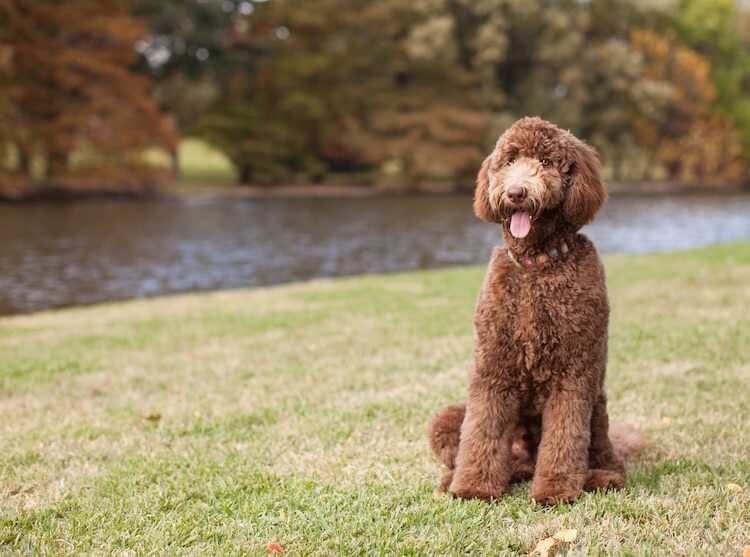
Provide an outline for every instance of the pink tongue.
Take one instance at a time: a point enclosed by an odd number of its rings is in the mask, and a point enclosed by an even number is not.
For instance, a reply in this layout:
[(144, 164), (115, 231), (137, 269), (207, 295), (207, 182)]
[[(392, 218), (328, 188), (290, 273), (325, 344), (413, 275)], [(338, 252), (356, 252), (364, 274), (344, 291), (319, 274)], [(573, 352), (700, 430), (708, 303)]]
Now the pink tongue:
[(523, 238), (527, 236), (531, 228), (531, 221), (529, 213), (525, 211), (517, 211), (511, 216), (510, 230), (512, 235), (517, 238)]

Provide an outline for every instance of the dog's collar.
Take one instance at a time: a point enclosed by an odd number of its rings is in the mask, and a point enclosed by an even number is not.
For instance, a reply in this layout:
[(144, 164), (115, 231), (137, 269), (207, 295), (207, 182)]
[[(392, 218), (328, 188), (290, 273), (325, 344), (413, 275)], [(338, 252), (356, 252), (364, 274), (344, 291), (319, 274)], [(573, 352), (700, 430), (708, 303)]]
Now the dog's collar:
[(573, 245), (573, 241), (571, 237), (566, 240), (562, 240), (559, 246), (554, 246), (542, 253), (533, 256), (521, 258), (520, 260), (514, 256), (510, 248), (506, 248), (507, 257), (513, 264), (520, 268), (528, 268), (543, 264), (559, 257), (569, 252)]

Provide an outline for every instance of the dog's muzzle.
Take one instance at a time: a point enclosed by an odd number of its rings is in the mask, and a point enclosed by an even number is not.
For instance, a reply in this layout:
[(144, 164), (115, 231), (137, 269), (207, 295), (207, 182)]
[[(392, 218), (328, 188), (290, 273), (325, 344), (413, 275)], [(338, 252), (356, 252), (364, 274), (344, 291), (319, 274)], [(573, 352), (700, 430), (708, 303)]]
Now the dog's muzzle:
[(512, 235), (517, 238), (523, 238), (528, 235), (531, 229), (533, 219), (532, 214), (540, 205), (542, 184), (540, 174), (542, 164), (531, 158), (522, 158), (512, 163), (501, 175), (502, 187), (498, 184), (490, 184), (490, 202), (496, 209), (502, 206), (507, 210), (512, 210), (509, 228)]

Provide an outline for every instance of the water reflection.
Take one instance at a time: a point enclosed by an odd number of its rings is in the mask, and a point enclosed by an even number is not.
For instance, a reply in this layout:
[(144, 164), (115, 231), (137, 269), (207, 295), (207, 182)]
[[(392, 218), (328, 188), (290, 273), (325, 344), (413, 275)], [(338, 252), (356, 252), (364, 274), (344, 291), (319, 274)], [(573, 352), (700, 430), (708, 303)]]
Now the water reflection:
[[(499, 227), (480, 222), (472, 214), (468, 196), (349, 199), (235, 200), (191, 200), (157, 203), (95, 203), (48, 206), (0, 206), (0, 313), (8, 314), (62, 306), (194, 290), (222, 289), (293, 281), (322, 277), (486, 262), (491, 247), (499, 242)], [(602, 252), (644, 252), (674, 250), (750, 237), (750, 195), (722, 196), (698, 195), (668, 198), (622, 197), (612, 198), (587, 231)]]

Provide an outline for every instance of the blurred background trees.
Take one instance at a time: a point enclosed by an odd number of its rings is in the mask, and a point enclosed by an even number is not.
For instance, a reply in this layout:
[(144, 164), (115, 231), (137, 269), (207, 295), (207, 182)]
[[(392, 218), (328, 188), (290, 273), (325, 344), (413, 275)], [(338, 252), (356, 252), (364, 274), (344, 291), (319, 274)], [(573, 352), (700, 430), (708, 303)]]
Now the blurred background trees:
[(134, 189), (151, 187), (165, 171), (147, 165), (154, 148), (170, 156), (172, 171), (178, 174), (177, 136), (199, 138), (227, 156), (241, 183), (280, 184), (329, 180), (408, 187), (425, 182), (469, 185), (482, 157), (507, 125), (521, 115), (538, 114), (586, 138), (599, 149), (610, 180), (672, 180), (702, 183), (746, 179), (750, 153), (750, 9), (745, 2), (726, 0), (417, 0), (413, 2), (349, 0), (247, 0), (0, 0), (0, 142), (5, 167), (0, 184), (7, 191), (35, 181), (65, 187), (96, 188), (108, 184)]
[(176, 139), (175, 133), (148, 94), (149, 80), (131, 70), (138, 58), (133, 44), (147, 32), (143, 22), (130, 16), (125, 2), (120, 0), (69, 0), (65, 2), (50, 0), (21, 1), (8, 0), (2, 4), (3, 49), (7, 58), (2, 82), (3, 96), (7, 103), (3, 111), (2, 137), (7, 156), (15, 158), (15, 168), (19, 180), (29, 180), (36, 176), (55, 188), (143, 190), (155, 184), (149, 172), (144, 172), (138, 151), (153, 145), (173, 150)]

